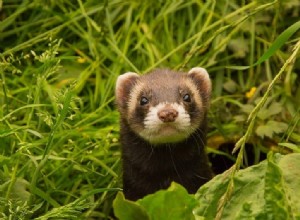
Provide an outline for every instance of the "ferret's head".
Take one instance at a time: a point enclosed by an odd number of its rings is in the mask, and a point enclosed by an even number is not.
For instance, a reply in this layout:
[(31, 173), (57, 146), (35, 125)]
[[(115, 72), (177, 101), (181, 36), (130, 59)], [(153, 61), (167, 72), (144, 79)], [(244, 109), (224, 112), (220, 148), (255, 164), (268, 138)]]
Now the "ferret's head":
[(187, 73), (177, 72), (169, 70), (156, 70), (145, 75), (140, 76), (135, 73), (129, 72), (119, 76), (116, 85), (116, 101), (122, 118), (134, 132), (145, 140), (154, 145), (166, 143), (174, 143), (182, 141), (190, 136), (200, 127), (209, 106), (209, 102), (211, 93), (211, 82), (208, 73), (204, 68), (197, 67), (192, 69)]

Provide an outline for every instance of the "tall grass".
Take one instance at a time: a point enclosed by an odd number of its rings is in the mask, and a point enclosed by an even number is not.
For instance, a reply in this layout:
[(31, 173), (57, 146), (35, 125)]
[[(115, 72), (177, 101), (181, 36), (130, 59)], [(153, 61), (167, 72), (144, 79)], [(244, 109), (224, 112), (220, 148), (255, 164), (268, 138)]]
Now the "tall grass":
[[(122, 1), (118, 0), (104, 1), (37, 1), (6, 0), (2, 3), (0, 32), (0, 87), (0, 165), (0, 218), (9, 219), (48, 219), (52, 217), (69, 219), (76, 218), (88, 219), (107, 218), (111, 212), (111, 202), (115, 194), (121, 187), (118, 115), (114, 105), (114, 83), (119, 74), (129, 71), (143, 73), (159, 67), (187, 70), (195, 66), (207, 67), (213, 81), (213, 97), (210, 115), (210, 128), (208, 144), (213, 153), (221, 145), (236, 141), (247, 129), (246, 120), (250, 111), (254, 108), (285, 61), (290, 56), (292, 47), (299, 38), (298, 32), (280, 50), (264, 63), (245, 70), (235, 70), (226, 67), (249, 65), (257, 61), (279, 34), (298, 20), (300, 7), (298, 1), (202, 1)], [(291, 149), (300, 144), (299, 111), (299, 63), (297, 59), (286, 69), (286, 76), (274, 86), (264, 108), (260, 111), (251, 136), (248, 141), (255, 150), (255, 162), (259, 161), (261, 153), (274, 148), (279, 150), (277, 143)], [(283, 129), (273, 130), (271, 121), (280, 122)], [(247, 165), (246, 155), (243, 163)]]

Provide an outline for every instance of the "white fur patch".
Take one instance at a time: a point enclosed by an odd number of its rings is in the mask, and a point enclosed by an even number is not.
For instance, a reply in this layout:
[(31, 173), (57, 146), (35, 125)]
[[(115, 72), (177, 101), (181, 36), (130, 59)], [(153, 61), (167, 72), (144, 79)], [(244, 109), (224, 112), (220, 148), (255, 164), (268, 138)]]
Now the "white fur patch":
[(136, 73), (132, 72), (129, 72), (125, 73), (119, 76), (117, 79), (116, 85), (116, 89), (117, 89), (121, 88), (124, 82), (125, 81), (130, 78), (133, 77), (138, 77), (140, 76)]
[[(190, 115), (186, 111), (182, 105), (175, 103), (161, 103), (156, 106), (150, 108), (149, 111), (144, 120), (144, 129), (138, 134), (142, 137), (148, 141), (153, 144), (166, 143), (172, 143), (181, 141), (187, 138), (195, 130), (191, 126), (191, 122)], [(158, 112), (166, 106), (167, 104), (178, 112), (178, 115), (174, 122), (168, 122), (166, 123), (160, 120), (158, 116)]]
[(201, 67), (195, 67), (191, 69), (188, 73), (189, 74), (194, 73), (201, 74), (203, 78), (204, 78), (206, 82), (210, 82), (210, 78), (208, 73), (206, 69)]
[(205, 83), (207, 91), (211, 92), (212, 87), (210, 78), (208, 73), (206, 69), (201, 67), (195, 67), (191, 69), (188, 73), (189, 74), (191, 74), (195, 73), (200, 75), (203, 79), (203, 80)]

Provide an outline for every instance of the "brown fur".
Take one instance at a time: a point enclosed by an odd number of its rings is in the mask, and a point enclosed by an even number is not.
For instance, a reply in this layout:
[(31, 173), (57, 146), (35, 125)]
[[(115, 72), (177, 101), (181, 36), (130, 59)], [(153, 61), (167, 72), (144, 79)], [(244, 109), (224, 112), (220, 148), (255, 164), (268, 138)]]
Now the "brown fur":
[[(132, 200), (136, 200), (148, 194), (153, 193), (158, 190), (167, 188), (172, 181), (179, 183), (185, 187), (189, 193), (195, 193), (199, 187), (211, 178), (212, 174), (204, 148), (206, 141), (206, 116), (209, 105), (210, 91), (210, 80), (197, 72), (192, 71), (188, 74), (169, 70), (157, 70), (142, 76), (131, 74), (122, 77), (117, 81), (116, 95), (116, 99), (120, 116), (121, 135), (123, 167), (123, 183), (125, 198)], [(192, 124), (199, 124), (196, 130), (184, 140), (177, 143), (164, 143), (153, 145), (146, 140), (140, 137), (139, 132), (144, 129), (143, 121), (150, 107), (163, 102), (179, 102), (183, 92), (188, 92), (192, 97), (192, 103), (185, 104), (185, 108), (189, 113)], [(139, 105), (139, 100), (141, 96), (145, 96), (150, 99), (150, 104), (146, 106)], [(188, 88), (192, 85), (195, 89)]]

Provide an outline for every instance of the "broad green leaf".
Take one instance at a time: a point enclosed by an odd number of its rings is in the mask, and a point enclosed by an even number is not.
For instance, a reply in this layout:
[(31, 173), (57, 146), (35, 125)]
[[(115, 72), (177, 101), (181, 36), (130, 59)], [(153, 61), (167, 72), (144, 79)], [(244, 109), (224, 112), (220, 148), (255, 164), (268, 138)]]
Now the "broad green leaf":
[(164, 219), (181, 220), (185, 219), (186, 220), (191, 220), (195, 219), (195, 218), (192, 212), (195, 207), (198, 204), (193, 195), (189, 195), (184, 187), (180, 185), (173, 182), (170, 187), (166, 190), (162, 190), (152, 195), (147, 196), (141, 200), (138, 201), (139, 204), (143, 206), (146, 210), (151, 219), (155, 220), (158, 219)]
[(264, 180), (265, 184), (264, 185), (265, 208), (263, 212), (259, 215), (259, 219), (284, 219), (288, 220), (290, 216), (289, 215), (288, 210), (290, 205), (287, 200), (286, 195), (284, 191), (284, 181), (282, 177), (282, 172), (278, 166), (278, 162), (282, 156), (278, 154), (276, 156), (273, 154), (268, 154), (268, 163), (266, 168), (266, 172)]
[(259, 111), (258, 113), (258, 117), (263, 120), (264, 120), (270, 117), (271, 116), (275, 115), (281, 112), (282, 112), (282, 105), (279, 103), (275, 103), (277, 102), (273, 103), (267, 108), (264, 108)]
[(299, 219), (300, 215), (300, 199), (299, 201), (300, 195), (300, 180), (299, 176), (300, 166), (300, 160), (299, 156), (300, 154), (291, 154), (289, 155), (284, 157), (280, 160), (278, 164), (282, 172), (283, 184), (285, 194), (285, 198), (290, 204), (291, 211), (293, 215), (299, 217), (296, 219)]
[(262, 138), (267, 137), (272, 138), (273, 136), (273, 128), (267, 125), (260, 125), (260, 127), (259, 125), (255, 131), (256, 134)]
[(135, 202), (131, 201), (125, 199), (123, 193), (119, 192), (116, 197), (113, 203), (114, 213), (117, 218), (121, 220), (139, 220), (143, 219), (146, 220), (150, 219), (146, 211), (142, 206)]
[(125, 199), (122, 193), (119, 193), (113, 203), (114, 211), (117, 218), (121, 220), (141, 220), (141, 219), (145, 220), (149, 219), (154, 220), (158, 219), (161, 220), (170, 220), (168, 219), (177, 220), (192, 220), (196, 218), (193, 214), (193, 210), (198, 203), (195, 199), (193, 195), (188, 194), (185, 188), (178, 184), (172, 183), (170, 187), (166, 190), (161, 190), (153, 194), (147, 196), (135, 202), (131, 201)]
[(288, 129), (288, 125), (286, 123), (282, 122), (280, 122), (271, 120), (267, 122), (267, 124), (268, 126), (273, 128), (273, 132), (276, 133), (281, 133), (287, 130)]
[[(223, 213), (222, 218), (226, 220), (239, 219), (238, 216), (244, 216), (249, 215), (253, 216), (259, 213), (263, 210), (263, 205), (261, 201), (263, 201), (263, 189), (264, 183), (262, 180), (264, 177), (264, 172), (266, 165), (266, 161), (258, 165), (253, 166), (244, 170), (240, 170), (237, 175), (234, 179), (234, 191), (230, 201), (227, 203)], [(222, 197), (226, 190), (229, 182), (229, 177), (228, 173), (224, 173), (224, 174), (216, 176), (213, 180), (201, 187), (196, 196), (200, 203), (199, 207), (195, 209), (196, 214), (203, 216), (207, 219), (214, 219), (216, 215), (220, 198)]]
[(262, 138), (266, 136), (267, 137), (272, 138), (274, 133), (281, 133), (285, 131), (288, 127), (289, 126), (285, 123), (271, 120), (264, 125), (261, 125), (257, 127), (256, 131), (255, 131), (258, 136), (262, 137)]
[(251, 113), (251, 112), (254, 108), (254, 106), (250, 104), (246, 104), (242, 106), (241, 109), (242, 111), (248, 114)]
[[(300, 204), (299, 200), (300, 196), (300, 154), (292, 154), (284, 156), (283, 155), (270, 153), (268, 160), (254, 166), (238, 171), (234, 178), (234, 185), (232, 194), (226, 203), (222, 215), (222, 220), (259, 219), (279, 219), (277, 220), (299, 219), (300, 215)], [(212, 180), (200, 188), (195, 197), (199, 200), (199, 206), (194, 210), (196, 215), (209, 219), (214, 219), (218, 210), (219, 202), (228, 186), (230, 175), (226, 172), (217, 176)]]

